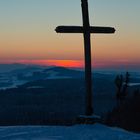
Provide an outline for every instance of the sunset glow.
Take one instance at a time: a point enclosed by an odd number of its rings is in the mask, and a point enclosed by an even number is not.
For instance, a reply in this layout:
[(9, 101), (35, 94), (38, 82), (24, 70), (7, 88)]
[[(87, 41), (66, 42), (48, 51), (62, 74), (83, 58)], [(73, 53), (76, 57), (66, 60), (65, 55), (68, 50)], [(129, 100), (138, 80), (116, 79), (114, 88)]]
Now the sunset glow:
[(83, 68), (84, 66), (84, 62), (79, 60), (80, 61), (76, 60), (78, 61), (74, 60), (15, 60), (11, 61), (10, 60), (6, 61), (0, 61), (1, 64), (10, 64), (14, 63), (25, 64), (29, 65), (31, 64), (35, 65), (48, 66), (59, 66), (73, 68)]
[(37, 65), (52, 66), (60, 66), (65, 67), (78, 68), (82, 68), (83, 66), (83, 62), (82, 61), (68, 60), (22, 60), (20, 61), (19, 62), (19, 63), (26, 64), (33, 64)]

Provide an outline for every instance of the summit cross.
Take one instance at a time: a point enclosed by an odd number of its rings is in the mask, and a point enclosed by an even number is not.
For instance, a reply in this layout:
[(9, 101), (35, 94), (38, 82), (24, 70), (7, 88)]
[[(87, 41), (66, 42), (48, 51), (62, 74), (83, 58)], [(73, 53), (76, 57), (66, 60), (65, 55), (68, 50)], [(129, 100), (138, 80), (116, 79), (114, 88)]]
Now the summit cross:
[(92, 73), (91, 56), (91, 38), (90, 40), (91, 33), (101, 33), (105, 34), (115, 33), (115, 29), (111, 27), (106, 27), (90, 26), (89, 17), (88, 4), (88, 0), (81, 0), (82, 14), (83, 22), (83, 26), (60, 26), (56, 27), (55, 31), (58, 33), (83, 33), (84, 39), (84, 46), (85, 64), (85, 75), (86, 93), (86, 110), (85, 115), (89, 116), (93, 115), (94, 111), (93, 108), (93, 104), (92, 87)]

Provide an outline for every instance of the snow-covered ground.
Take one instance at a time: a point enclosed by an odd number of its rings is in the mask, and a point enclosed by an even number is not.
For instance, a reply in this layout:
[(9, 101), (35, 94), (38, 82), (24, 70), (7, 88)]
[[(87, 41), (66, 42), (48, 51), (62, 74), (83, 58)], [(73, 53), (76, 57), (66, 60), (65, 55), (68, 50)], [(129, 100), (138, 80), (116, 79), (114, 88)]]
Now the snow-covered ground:
[(140, 134), (136, 134), (129, 132), (126, 131), (122, 129), (117, 128), (113, 128), (109, 127), (99, 124), (95, 124), (93, 125), (85, 125), (65, 126), (24, 126), (6, 127), (0, 127), (0, 140), (140, 140)]

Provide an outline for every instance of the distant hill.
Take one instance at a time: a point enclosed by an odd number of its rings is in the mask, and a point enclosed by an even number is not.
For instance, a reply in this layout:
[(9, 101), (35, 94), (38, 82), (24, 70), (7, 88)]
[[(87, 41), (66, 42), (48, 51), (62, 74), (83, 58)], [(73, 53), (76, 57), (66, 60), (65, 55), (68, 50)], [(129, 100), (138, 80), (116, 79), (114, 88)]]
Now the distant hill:
[(9, 73), (14, 74), (30, 74), (28, 73), (32, 74), (32, 73), (37, 71), (41, 71), (46, 68), (43, 68), (45, 67), (31, 65), (28, 65), (22, 68), (15, 69), (9, 72)]
[(52, 67), (54, 68), (49, 68), (44, 70), (43, 72), (47, 74), (48, 74), (48, 75), (47, 79), (51, 79), (60, 78), (61, 77), (62, 78), (66, 77), (67, 78), (74, 78), (83, 77), (84, 75), (83, 71), (73, 70), (75, 69), (70, 69), (62, 67)]
[(25, 71), (23, 72), (28, 72), (29, 70), (33, 70), (32, 71), (37, 69), (44, 68), (45, 68), (45, 66), (33, 65), (29, 65), (17, 63), (12, 63), (14, 64), (0, 64), (0, 73), (4, 73), (8, 72), (9, 74), (9, 72), (13, 73), (17, 73), (21, 72)]
[(15, 63), (13, 64), (0, 64), (0, 73), (10, 72), (11, 71), (17, 69), (22, 69), (26, 67), (27, 65)]
[(17, 70), (16, 70), (11, 73), (16, 73), (18, 78), (18, 80), (24, 80), (29, 81), (49, 79), (57, 79), (72, 78), (80, 78), (84, 76), (84, 73), (81, 71), (70, 69), (62, 67), (58, 67), (44, 68), (33, 67), (29, 67), (29, 68)]

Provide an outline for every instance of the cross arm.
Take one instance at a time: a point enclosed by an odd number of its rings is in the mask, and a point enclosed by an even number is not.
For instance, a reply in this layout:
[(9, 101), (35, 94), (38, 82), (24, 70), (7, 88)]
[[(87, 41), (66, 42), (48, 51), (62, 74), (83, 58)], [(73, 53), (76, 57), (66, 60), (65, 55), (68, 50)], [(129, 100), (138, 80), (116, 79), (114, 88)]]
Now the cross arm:
[[(85, 30), (82, 26), (60, 26), (56, 27), (55, 31), (58, 33), (84, 33), (84, 29)], [(115, 28), (111, 27), (102, 27), (96, 26), (93, 26), (89, 27), (89, 32), (92, 33), (106, 33), (104, 34), (111, 33), (115, 33)]]
[(58, 33), (83, 33), (83, 27), (79, 26), (59, 26), (57, 27), (56, 27), (55, 31)]
[(90, 32), (93, 33), (97, 33), (108, 34), (115, 33), (116, 29), (115, 31), (115, 28), (111, 27), (106, 27), (94, 26), (95, 27), (90, 27)]

